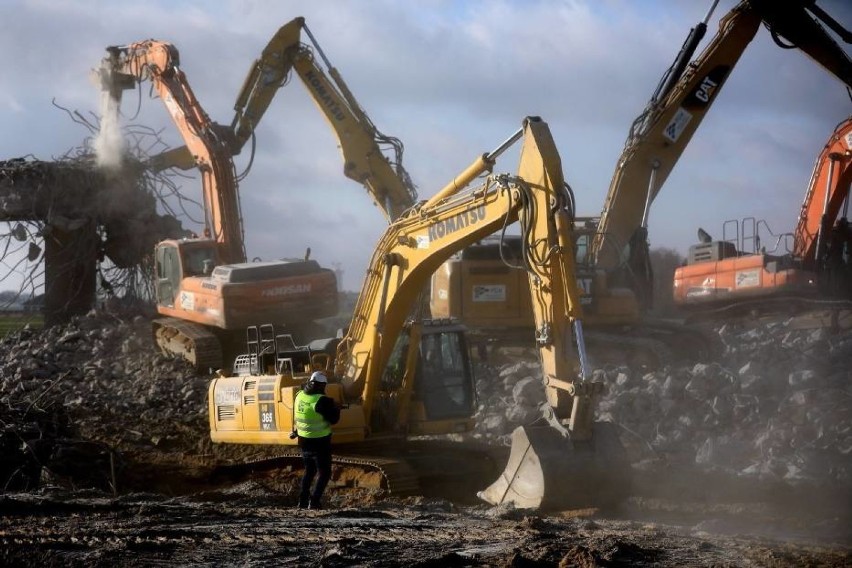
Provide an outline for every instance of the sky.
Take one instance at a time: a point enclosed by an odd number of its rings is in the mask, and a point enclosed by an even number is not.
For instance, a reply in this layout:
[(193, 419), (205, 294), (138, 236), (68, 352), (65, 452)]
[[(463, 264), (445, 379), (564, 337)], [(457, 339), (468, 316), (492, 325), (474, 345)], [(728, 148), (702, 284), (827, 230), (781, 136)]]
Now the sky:
[[(301, 15), (378, 129), (405, 143), (404, 163), (425, 200), (482, 153), (494, 149), (520, 126), (524, 116), (537, 115), (547, 121), (560, 151), (565, 178), (575, 191), (578, 215), (599, 215), (631, 122), (640, 113), (691, 28), (706, 15), (711, 0), (348, 0), (195, 0), (0, 0), (0, 50), (6, 54), (0, 85), (0, 161), (28, 155), (49, 161), (80, 145), (87, 132), (50, 101), (85, 114), (98, 113), (99, 95), (89, 76), (109, 47), (152, 38), (173, 43), (192, 89), (213, 121), (229, 124), (233, 116), (233, 102), (251, 65), (277, 28)], [(814, 161), (836, 124), (852, 113), (852, 103), (845, 87), (797, 50), (781, 50), (762, 28), (740, 61), (652, 207), (649, 220), (650, 246), (671, 248), (685, 255), (700, 226), (718, 238), (724, 221), (749, 217), (765, 220), (775, 233), (793, 231)], [(297, 79), (281, 89), (257, 129), (257, 152), (250, 172), (240, 185), (248, 257), (267, 259), (302, 256), (307, 246), (322, 265), (343, 269), (342, 289), (358, 290), (374, 246), (387, 224), (360, 184), (345, 178), (335, 137)], [(143, 87), (140, 113), (134, 122), (156, 128), (173, 147), (182, 144), (164, 106)], [(818, 4), (852, 29), (852, 8), (840, 0), (820, 0)], [(719, 0), (700, 51), (718, 28), (718, 19), (734, 6), (734, 0)], [(183, 194), (201, 200), (199, 180), (183, 180)], [(133, 93), (124, 95), (123, 114), (132, 117), (138, 104)], [(507, 155), (494, 170), (514, 172), (517, 160)], [(249, 151), (236, 157), (237, 172), (246, 168)]]

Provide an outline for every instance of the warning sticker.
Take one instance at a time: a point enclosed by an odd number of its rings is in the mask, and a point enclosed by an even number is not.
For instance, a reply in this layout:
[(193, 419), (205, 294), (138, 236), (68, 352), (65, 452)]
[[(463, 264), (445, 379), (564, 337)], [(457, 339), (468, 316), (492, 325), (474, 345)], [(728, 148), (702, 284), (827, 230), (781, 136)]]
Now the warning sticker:
[(182, 309), (192, 311), (195, 309), (194, 302), (194, 294), (190, 292), (182, 291), (179, 297), (179, 304)]
[(680, 107), (666, 127), (663, 132), (664, 137), (673, 143), (676, 142), (688, 124), (691, 120), (692, 116), (688, 111)]
[(735, 279), (735, 287), (738, 288), (755, 287), (760, 286), (760, 269), (751, 269), (749, 270), (737, 271)]
[(506, 285), (477, 285), (473, 287), (473, 295), (472, 300), (475, 302), (501, 302), (506, 300)]

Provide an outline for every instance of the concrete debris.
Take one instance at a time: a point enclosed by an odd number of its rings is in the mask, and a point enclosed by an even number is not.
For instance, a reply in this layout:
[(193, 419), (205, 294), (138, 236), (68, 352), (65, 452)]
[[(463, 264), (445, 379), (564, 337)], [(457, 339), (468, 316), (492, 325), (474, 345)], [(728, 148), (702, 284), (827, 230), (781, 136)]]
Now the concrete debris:
[[(789, 329), (785, 326), (737, 326), (730, 323), (717, 330), (726, 347), (721, 361), (705, 361), (649, 372), (625, 366), (597, 368), (593, 376), (608, 385), (598, 407), (598, 419), (615, 423), (635, 467), (650, 463), (689, 466), (737, 478), (774, 481), (793, 485), (809, 483), (852, 484), (852, 368), (852, 330), (833, 332)], [(154, 350), (147, 317), (92, 312), (67, 324), (40, 331), (25, 329), (0, 341), (0, 446), (5, 460), (0, 466), (0, 488), (30, 489), (46, 482), (105, 488), (114, 486), (122, 468), (157, 454), (176, 453), (233, 458), (234, 446), (213, 445), (209, 441), (206, 400), (209, 377), (196, 375), (183, 361), (165, 357)], [(537, 361), (517, 360), (505, 365), (476, 364), (478, 404), (473, 438), (489, 444), (508, 446), (513, 428), (538, 421), (545, 399)]]
[(197, 453), (207, 442), (206, 394), (207, 378), (192, 375), (194, 371), (181, 360), (167, 358), (154, 351), (150, 335), (150, 321), (143, 317), (121, 318), (92, 312), (65, 325), (39, 331), (26, 328), (0, 341), (0, 444), (4, 458), (0, 468), (0, 488), (21, 490), (34, 488), (46, 481), (106, 489), (115, 483), (116, 470), (124, 461), (121, 456), (158, 449), (190, 450)]
[[(720, 361), (703, 361), (688, 366), (670, 367), (649, 373), (625, 366), (597, 369), (594, 377), (604, 381), (608, 387), (598, 406), (598, 419), (619, 425), (623, 441), (635, 463), (646, 460), (690, 466), (735, 477), (798, 484), (807, 483), (852, 485), (852, 374), (852, 330), (794, 329), (785, 322), (749, 325), (728, 323), (716, 329), (726, 349)], [(491, 443), (509, 445), (509, 433), (517, 426), (537, 419), (537, 405), (544, 397), (542, 384), (529, 378), (541, 376), (536, 362), (526, 362), (492, 367), (480, 365), (477, 372), (480, 401), (475, 438)]]

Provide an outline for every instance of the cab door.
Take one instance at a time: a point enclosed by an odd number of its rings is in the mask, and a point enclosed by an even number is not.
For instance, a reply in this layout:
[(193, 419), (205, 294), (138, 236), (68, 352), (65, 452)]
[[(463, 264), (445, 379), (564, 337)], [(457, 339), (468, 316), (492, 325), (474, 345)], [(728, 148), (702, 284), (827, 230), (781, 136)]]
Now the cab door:
[(156, 290), (158, 305), (173, 307), (180, 287), (181, 277), (180, 258), (178, 248), (173, 244), (165, 243), (158, 246), (156, 250), (155, 276), (157, 285)]

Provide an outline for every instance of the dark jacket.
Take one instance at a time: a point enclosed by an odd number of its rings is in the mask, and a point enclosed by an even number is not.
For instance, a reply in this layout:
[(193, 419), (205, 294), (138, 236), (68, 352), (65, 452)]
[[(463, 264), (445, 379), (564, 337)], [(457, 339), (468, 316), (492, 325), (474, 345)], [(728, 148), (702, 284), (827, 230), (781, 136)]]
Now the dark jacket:
[(336, 424), (340, 418), (340, 410), (334, 400), (327, 396), (322, 396), (317, 402), (314, 408), (316, 412), (323, 416), (324, 419), (330, 424)]

